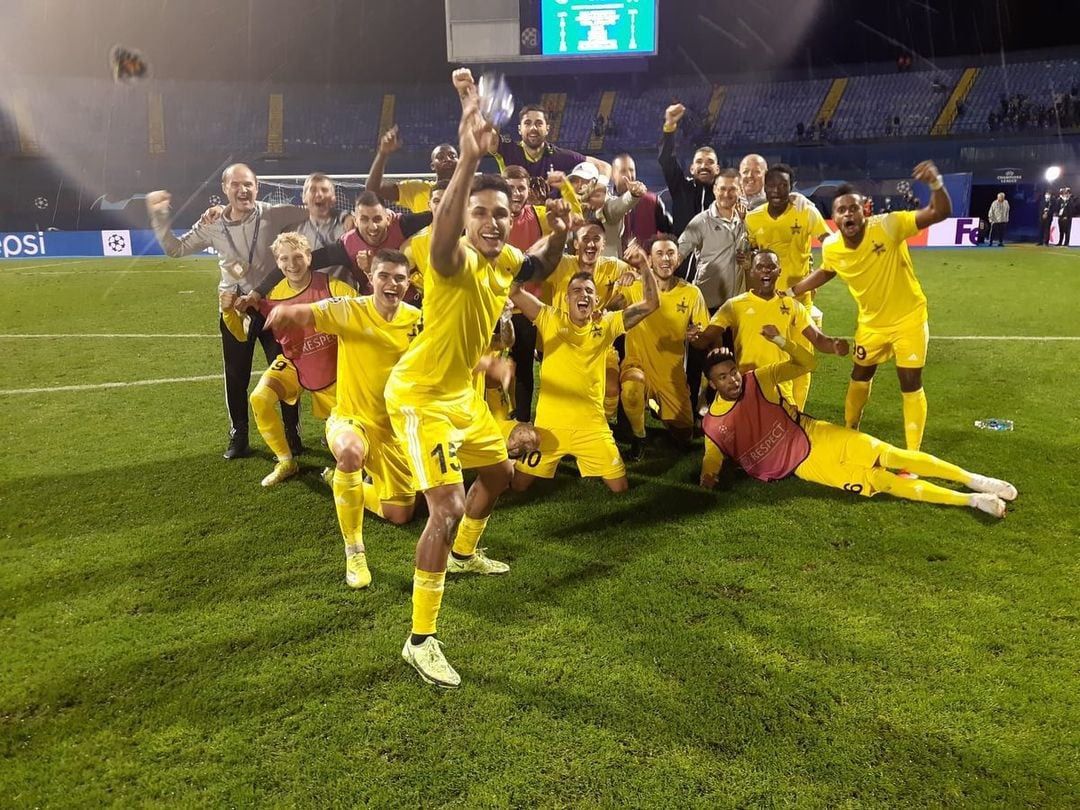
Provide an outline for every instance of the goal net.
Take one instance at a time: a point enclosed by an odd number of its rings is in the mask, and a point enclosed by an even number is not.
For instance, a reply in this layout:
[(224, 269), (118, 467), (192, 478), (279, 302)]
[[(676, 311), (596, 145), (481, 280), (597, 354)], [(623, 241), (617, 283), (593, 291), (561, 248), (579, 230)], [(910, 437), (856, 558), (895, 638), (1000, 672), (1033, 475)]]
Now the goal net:
[[(259, 199), (272, 204), (289, 203), (302, 206), (302, 193), (307, 174), (300, 175), (259, 175)], [(336, 206), (339, 210), (350, 211), (354, 208), (357, 198), (364, 190), (368, 174), (328, 174), (335, 184)], [(384, 175), (384, 181), (400, 181), (413, 179), (434, 180), (436, 175), (430, 172), (425, 173), (388, 173)], [(405, 210), (391, 203), (387, 207), (396, 210)]]

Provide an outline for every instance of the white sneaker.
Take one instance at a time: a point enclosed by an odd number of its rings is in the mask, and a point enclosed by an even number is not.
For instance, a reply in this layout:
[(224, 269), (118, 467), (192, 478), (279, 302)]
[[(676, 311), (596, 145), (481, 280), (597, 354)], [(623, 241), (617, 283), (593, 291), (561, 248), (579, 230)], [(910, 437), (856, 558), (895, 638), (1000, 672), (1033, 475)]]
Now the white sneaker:
[(498, 575), (507, 573), (511, 568), (508, 564), (488, 558), (485, 553), (485, 549), (477, 548), (473, 555), (465, 559), (458, 559), (452, 553), (447, 558), (447, 573), (471, 573), (485, 575)]
[(969, 484), (969, 488), (981, 493), (990, 493), (1005, 501), (1014, 501), (1018, 494), (1016, 488), (1010, 483), (999, 479), (975, 474)]
[(441, 642), (433, 636), (429, 636), (419, 645), (412, 644), (410, 637), (406, 639), (402, 652), (403, 659), (411, 665), (425, 682), (446, 689), (457, 688), (460, 684), (460, 676), (449, 664), (444, 657), (441, 647)]
[(970, 505), (974, 508), (999, 518), (1003, 518), (1006, 513), (1006, 502), (993, 493), (976, 493), (971, 496), (971, 501)]

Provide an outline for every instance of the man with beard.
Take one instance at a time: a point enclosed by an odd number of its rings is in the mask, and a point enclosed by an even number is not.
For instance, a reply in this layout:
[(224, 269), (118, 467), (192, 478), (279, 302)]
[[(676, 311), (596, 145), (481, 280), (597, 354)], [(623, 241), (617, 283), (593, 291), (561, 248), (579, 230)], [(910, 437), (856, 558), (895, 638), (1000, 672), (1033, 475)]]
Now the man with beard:
[(929, 338), (926, 298), (917, 279), (906, 240), (951, 215), (952, 203), (936, 166), (929, 160), (916, 165), (912, 178), (928, 185), (933, 193), (928, 206), (917, 211), (905, 211), (865, 217), (862, 196), (850, 186), (841, 187), (833, 202), (833, 219), (839, 229), (823, 242), (821, 267), (787, 292), (796, 298), (840, 275), (859, 307), (853, 354), (854, 363), (845, 403), (845, 425), (856, 430), (869, 397), (876, 366), (894, 356), (903, 400), (903, 422), (907, 450), (919, 450), (926, 424), (927, 402), (921, 381), (926, 358)]
[[(658, 160), (671, 196), (674, 234), (681, 235), (693, 217), (708, 208), (713, 202), (713, 185), (720, 170), (715, 149), (704, 145), (695, 151), (688, 176), (675, 154), (675, 132), (686, 111), (684, 105), (676, 103), (666, 108), (662, 139)], [(685, 276), (692, 281), (693, 274), (691, 269)], [(679, 251), (685, 258), (689, 252)]]
[[(482, 157), (491, 150), (497, 133), (481, 116), (475, 89), (465, 88), (460, 125), (459, 162), (438, 209), (432, 228), (430, 275), (425, 284), (424, 329), (391, 372), (385, 388), (386, 405), (396, 437), (404, 443), (416, 488), (424, 493), (430, 515), (416, 547), (411, 631), (401, 653), (424, 681), (446, 689), (460, 686), (460, 677), (446, 660), (435, 634), (447, 573), (505, 574), (510, 566), (487, 557), (477, 546), (497, 500), (509, 485), (513, 473), (503, 433), (474, 385), (476, 369), (489, 344), (513, 281), (524, 282), (549, 273), (564, 249), (566, 229), (565, 202), (550, 202), (553, 232), (540, 254), (527, 257), (507, 243), (511, 221), (508, 186), (500, 176), (474, 176)], [(466, 495), (462, 469), (477, 470), (476, 479)]]
[[(708, 313), (700, 289), (675, 275), (680, 259), (676, 238), (671, 234), (659, 233), (647, 246), (647, 251), (629, 252), (655, 274), (659, 300), (658, 310), (635, 330), (628, 332), (625, 344), (625, 357), (621, 365), (620, 382), (621, 401), (633, 433), (628, 459), (634, 462), (642, 457), (645, 434), (645, 410), (648, 399), (654, 399), (659, 405), (659, 417), (677, 441), (683, 443), (690, 441), (694, 422), (684, 364), (687, 338), (696, 336), (708, 324)], [(635, 304), (645, 299), (644, 267), (641, 280), (630, 285), (623, 294), (628, 304)]]
[(430, 168), (435, 173), (435, 180), (411, 179), (400, 181), (384, 181), (383, 176), (389, 156), (401, 147), (397, 125), (386, 132), (381, 139), (366, 182), (365, 190), (375, 192), (380, 199), (388, 203), (395, 203), (415, 213), (428, 212), (430, 194), (438, 182), (449, 180), (457, 164), (458, 154), (455, 147), (448, 143), (439, 144), (431, 152)]
[[(621, 249), (625, 250), (632, 239), (641, 245), (648, 244), (657, 233), (669, 233), (672, 229), (672, 219), (663, 202), (655, 193), (646, 191), (633, 209), (625, 216)], [(632, 156), (627, 153), (621, 153), (612, 160), (612, 174), (611, 179), (615, 192), (620, 195), (627, 193), (631, 184), (637, 181), (636, 164)]]
[[(148, 214), (158, 242), (169, 257), (180, 258), (212, 247), (218, 253), (220, 273), (219, 293), (228, 290), (246, 293), (268, 280), (267, 292), (283, 278), (270, 246), (281, 231), (292, 230), (309, 219), (310, 213), (306, 208), (290, 205), (273, 205), (257, 200), (258, 178), (245, 164), (231, 164), (222, 173), (222, 190), (228, 202), (219, 220), (198, 224), (178, 238), (172, 233), (169, 213), (171, 195), (162, 189), (145, 195)], [(264, 330), (262, 315), (254, 314), (245, 341), (239, 341), (233, 336), (219, 314), (227, 410), (230, 421), (230, 440), (223, 457), (233, 459), (248, 456), (248, 397), (255, 343), (260, 342), (269, 363), (282, 352), (271, 333)], [(283, 404), (282, 409), (288, 442), (295, 456), (304, 450), (298, 433), (298, 408)]]

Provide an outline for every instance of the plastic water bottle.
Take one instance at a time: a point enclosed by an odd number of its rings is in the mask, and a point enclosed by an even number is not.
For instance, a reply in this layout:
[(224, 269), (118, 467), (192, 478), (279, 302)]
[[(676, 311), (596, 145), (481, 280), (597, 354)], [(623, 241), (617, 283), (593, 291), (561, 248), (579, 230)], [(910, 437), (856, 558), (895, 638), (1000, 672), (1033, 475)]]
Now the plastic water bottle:
[(1013, 420), (991, 418), (987, 419), (976, 420), (973, 425), (979, 429), (994, 431), (1012, 431), (1014, 426)]
[(514, 107), (514, 97), (503, 75), (496, 73), (486, 73), (481, 76), (478, 85), (479, 109), (484, 118), (496, 128), (500, 128), (512, 119)]

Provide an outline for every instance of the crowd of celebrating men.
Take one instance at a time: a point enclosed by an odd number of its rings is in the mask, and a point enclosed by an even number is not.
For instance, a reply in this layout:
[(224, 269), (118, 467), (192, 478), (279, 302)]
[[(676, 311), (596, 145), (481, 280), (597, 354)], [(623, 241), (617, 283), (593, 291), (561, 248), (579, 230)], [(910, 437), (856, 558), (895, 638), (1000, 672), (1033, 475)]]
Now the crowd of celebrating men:
[[(700, 484), (715, 487), (725, 458), (761, 482), (795, 476), (866, 496), (882, 492), (918, 501), (969, 507), (1000, 517), (1017, 490), (1004, 481), (975, 474), (921, 451), (928, 407), (921, 376), (928, 348), (927, 306), (905, 240), (951, 214), (951, 201), (932, 162), (920, 163), (912, 177), (929, 185), (932, 199), (922, 209), (872, 216), (857, 189), (841, 187), (833, 204), (834, 233), (813, 203), (793, 191), (794, 171), (751, 153), (735, 168), (724, 168), (711, 147), (698, 148), (684, 167), (674, 139), (685, 110), (675, 103), (664, 112), (659, 162), (669, 190), (671, 211), (637, 179), (635, 160), (623, 153), (606, 162), (550, 143), (546, 111), (532, 104), (519, 110), (518, 138), (497, 132), (481, 115), (472, 73), (459, 68), (452, 79), (462, 104), (458, 144), (438, 144), (431, 153), (432, 180), (387, 181), (383, 173), (399, 142), (395, 128), (383, 135), (364, 191), (351, 212), (335, 211), (333, 181), (323, 173), (308, 176), (301, 206), (262, 203), (255, 174), (244, 164), (229, 165), (221, 178), (227, 205), (209, 210), (192, 229), (177, 238), (170, 227), (170, 194), (159, 190), (146, 195), (151, 222), (168, 256), (179, 257), (213, 247), (220, 257), (219, 306), (230, 436), (226, 459), (249, 454), (248, 392), (256, 341), (270, 363), (249, 398), (258, 429), (276, 461), (262, 485), (277, 486), (299, 472), (298, 401), (308, 391), (336, 465), (326, 472), (345, 545), (347, 584), (364, 589), (372, 580), (362, 529), (365, 510), (396, 525), (411, 522), (421, 493), (428, 516), (415, 550), (412, 626), (401, 653), (426, 682), (452, 689), (461, 679), (444, 657), (436, 629), (447, 574), (504, 575), (510, 568), (478, 547), (500, 495), (554, 476), (561, 459), (572, 456), (582, 476), (600, 478), (614, 494), (629, 488), (624, 460), (644, 454), (646, 414), (650, 411), (680, 449), (705, 436)], [(902, 395), (904, 449), (857, 431), (878, 364), (894, 359)], [(804, 412), (817, 353), (852, 357), (843, 427), (811, 418)], [(858, 327), (853, 343), (824, 334), (813, 290), (839, 275), (859, 305)], [(621, 409), (629, 429), (620, 449), (613, 432)], [(812, 268), (813, 240), (823, 240), (822, 265)], [(499, 174), (479, 174), (481, 162), (493, 157)], [(966, 491), (931, 483), (927, 477), (954, 482)], [(475, 473), (466, 490), (464, 470)]]

